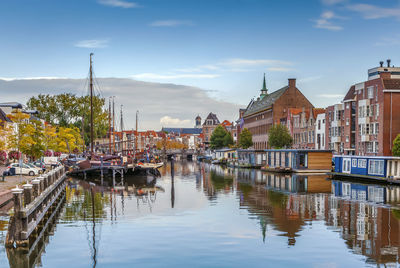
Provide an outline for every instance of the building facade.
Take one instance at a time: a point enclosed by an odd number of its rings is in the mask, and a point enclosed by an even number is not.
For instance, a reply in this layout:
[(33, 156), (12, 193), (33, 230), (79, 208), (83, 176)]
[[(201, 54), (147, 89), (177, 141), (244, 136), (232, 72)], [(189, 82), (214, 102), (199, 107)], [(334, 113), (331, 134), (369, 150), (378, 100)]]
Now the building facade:
[(329, 134), (326, 141), (330, 148), (337, 153), (342, 153), (352, 155), (388, 156), (392, 155), (392, 151), (393, 141), (400, 132), (400, 90), (400, 67), (392, 67), (388, 59), (386, 68), (381, 61), (379, 67), (368, 70), (368, 80), (354, 85), (349, 89), (342, 103), (328, 107), (326, 114), (327, 122), (326, 129)]
[(296, 79), (288, 79), (288, 85), (269, 94), (266, 87), (265, 76), (264, 77), (263, 87), (260, 95), (256, 100), (252, 99), (243, 114), (243, 128), (249, 129), (253, 136), (253, 145), (254, 149), (264, 149), (269, 148), (268, 141), (268, 132), (272, 125), (280, 123), (281, 124), (287, 125), (288, 111), (291, 108), (296, 108), (308, 110), (314, 108), (312, 104), (307, 99), (296, 86)]
[(207, 149), (209, 149), (211, 136), (214, 130), (220, 123), (219, 119), (217, 117), (215, 113), (210, 112), (206, 118), (204, 122), (202, 127), (202, 131), (204, 139), (204, 148)]

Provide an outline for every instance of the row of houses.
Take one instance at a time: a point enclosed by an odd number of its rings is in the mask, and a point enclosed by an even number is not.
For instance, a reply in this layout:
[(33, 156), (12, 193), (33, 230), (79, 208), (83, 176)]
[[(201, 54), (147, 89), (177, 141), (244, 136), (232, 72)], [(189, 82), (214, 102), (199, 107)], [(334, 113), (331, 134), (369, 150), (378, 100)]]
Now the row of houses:
[(260, 95), (257, 99), (252, 99), (246, 108), (239, 110), (239, 116), (237, 134), (244, 128), (249, 129), (253, 136), (254, 149), (265, 149), (270, 148), (268, 141), (268, 131), (275, 124), (283, 124), (287, 126), (293, 138), (293, 149), (311, 149), (332, 150), (337, 154), (360, 155), (380, 156), (384, 155), (388, 156), (392, 155), (393, 141), (400, 132), (400, 67), (391, 66), (391, 62), (387, 59), (387, 66), (381, 61), (379, 66), (368, 70), (368, 80), (352, 85), (341, 102), (324, 108), (316, 108), (296, 86), (296, 79), (289, 79), (287, 85), (273, 92), (269, 93), (266, 86), (265, 75)]
[[(172, 142), (177, 142), (183, 145), (185, 149), (194, 150), (207, 150), (210, 146), (210, 142), (212, 134), (216, 127), (220, 125), (224, 127), (232, 136), (235, 143), (238, 139), (237, 134), (237, 128), (234, 122), (231, 122), (227, 120), (220, 122), (220, 121), (215, 113), (210, 112), (203, 123), (199, 114), (195, 119), (195, 124), (193, 128), (173, 127), (164, 127), (159, 131), (150, 130), (144, 131), (127, 130), (119, 131), (115, 131), (111, 133), (106, 137), (97, 139), (95, 141), (96, 150), (106, 152), (110, 150), (116, 152), (132, 153), (135, 149), (140, 152), (150, 149), (156, 148), (159, 144), (166, 140)], [(135, 146), (136, 140), (137, 142), (137, 146)]]

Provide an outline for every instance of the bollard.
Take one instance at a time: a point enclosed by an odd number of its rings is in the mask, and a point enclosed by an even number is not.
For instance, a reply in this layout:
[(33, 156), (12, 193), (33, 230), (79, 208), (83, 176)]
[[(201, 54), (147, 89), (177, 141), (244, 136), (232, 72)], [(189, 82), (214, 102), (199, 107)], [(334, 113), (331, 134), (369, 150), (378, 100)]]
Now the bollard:
[(31, 203), (32, 199), (33, 189), (32, 190), (33, 186), (33, 185), (28, 183), (24, 185), (23, 186), (24, 192), (23, 190), (24, 196), (24, 205), (26, 206)]
[(15, 229), (15, 236), (18, 244), (18, 241), (22, 240), (21, 233), (23, 226), (22, 221), (20, 216), (20, 212), (22, 208), (22, 199), (23, 189), (17, 187), (11, 190), (13, 195), (14, 205), (14, 209)]
[(14, 210), (15, 214), (19, 213), (21, 211), (22, 207), (22, 197), (23, 189), (17, 187), (11, 190), (13, 194), (14, 200)]
[(36, 179), (32, 180), (31, 182), (33, 186), (33, 198), (35, 198), (40, 195), (40, 189), (39, 187), (40, 181)]
[(43, 182), (44, 178), (42, 177), (38, 177), (35, 179), (39, 180), (39, 192), (41, 193), (45, 190), (44, 185), (44, 180)]

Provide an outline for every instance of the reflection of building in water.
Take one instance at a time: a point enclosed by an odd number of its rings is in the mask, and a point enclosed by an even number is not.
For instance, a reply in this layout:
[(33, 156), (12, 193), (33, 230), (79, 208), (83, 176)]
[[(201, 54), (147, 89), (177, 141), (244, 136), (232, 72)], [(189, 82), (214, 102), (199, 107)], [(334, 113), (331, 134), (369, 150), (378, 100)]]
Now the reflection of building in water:
[[(289, 245), (296, 246), (296, 239), (308, 221), (324, 221), (328, 228), (339, 232), (348, 248), (354, 253), (366, 256), (368, 263), (388, 264), (393, 263), (399, 263), (400, 232), (400, 210), (389, 208), (385, 204), (399, 202), (400, 187), (373, 185), (364, 185), (355, 183), (332, 181), (326, 180), (325, 176), (298, 176), (264, 173), (256, 170), (236, 169), (233, 173), (237, 182), (237, 194), (240, 198), (240, 206), (250, 212), (250, 217), (259, 220), (261, 236), (265, 239), (269, 230), (274, 229), (280, 232), (287, 237)], [(224, 175), (227, 171), (220, 168), (213, 168), (214, 172)], [(209, 183), (214, 185), (214, 181), (210, 179)]]

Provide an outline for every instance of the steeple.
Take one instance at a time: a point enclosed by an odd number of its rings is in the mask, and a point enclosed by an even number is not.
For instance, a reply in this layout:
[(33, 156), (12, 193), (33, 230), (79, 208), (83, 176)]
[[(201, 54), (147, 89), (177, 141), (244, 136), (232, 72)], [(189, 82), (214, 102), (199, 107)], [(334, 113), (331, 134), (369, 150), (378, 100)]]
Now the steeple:
[(268, 91), (266, 87), (266, 83), (265, 74), (264, 72), (263, 84), (263, 88), (261, 90), (260, 99), (262, 99), (268, 94), (267, 91)]

